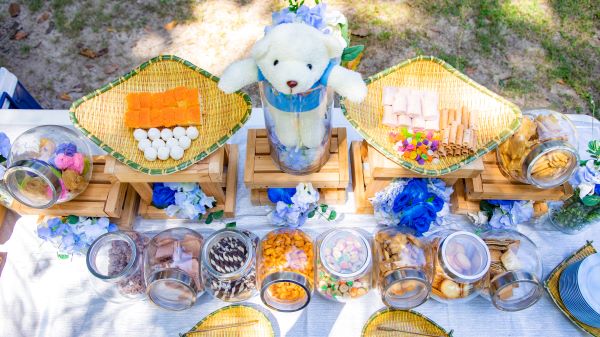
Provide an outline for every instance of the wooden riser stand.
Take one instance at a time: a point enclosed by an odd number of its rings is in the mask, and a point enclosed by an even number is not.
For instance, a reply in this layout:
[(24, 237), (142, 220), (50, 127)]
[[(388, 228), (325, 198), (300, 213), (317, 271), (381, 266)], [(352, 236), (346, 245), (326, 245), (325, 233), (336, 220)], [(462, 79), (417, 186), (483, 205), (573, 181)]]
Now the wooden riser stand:
[(268, 188), (293, 187), (300, 183), (311, 183), (313, 187), (319, 190), (321, 201), (330, 204), (344, 204), (346, 200), (346, 189), (349, 182), (347, 137), (345, 128), (333, 128), (330, 145), (330, 158), (320, 171), (307, 175), (293, 175), (285, 173), (278, 169), (271, 157), (266, 129), (248, 129), (247, 149), (244, 178), (244, 183), (251, 192), (251, 201), (253, 205), (271, 205), (266, 193)]
[[(427, 177), (404, 168), (390, 160), (370, 145), (365, 141), (353, 141), (351, 147), (351, 151), (353, 182), (353, 186), (356, 208), (356, 212), (362, 214), (368, 214), (373, 213), (373, 208), (369, 200), (378, 192), (388, 186), (393, 179), (398, 178), (427, 178)], [(459, 170), (440, 177), (443, 180), (449, 185), (454, 185), (459, 179), (476, 177), (483, 172), (483, 162), (479, 159)]]
[(114, 222), (125, 228), (129, 228), (132, 226), (139, 196), (129, 184), (116, 181), (109, 174), (105, 173), (105, 164), (113, 157), (97, 156), (93, 157), (93, 169), (91, 181), (85, 191), (72, 200), (46, 209), (37, 209), (28, 207), (16, 201), (11, 205), (11, 209), (21, 215), (60, 216), (66, 216), (71, 215), (93, 217), (109, 217)]
[(224, 216), (230, 218), (235, 216), (235, 207), (237, 183), (238, 149), (237, 145), (227, 144), (200, 162), (183, 171), (168, 175), (152, 176), (133, 170), (112, 158), (107, 163), (105, 173), (109, 174), (122, 183), (129, 183), (140, 196), (139, 216), (150, 219), (169, 219), (165, 211), (152, 206), (152, 183), (171, 182), (184, 183), (195, 182), (199, 184), (204, 193), (215, 198), (217, 203), (216, 208), (212, 208), (211, 212), (224, 209)]

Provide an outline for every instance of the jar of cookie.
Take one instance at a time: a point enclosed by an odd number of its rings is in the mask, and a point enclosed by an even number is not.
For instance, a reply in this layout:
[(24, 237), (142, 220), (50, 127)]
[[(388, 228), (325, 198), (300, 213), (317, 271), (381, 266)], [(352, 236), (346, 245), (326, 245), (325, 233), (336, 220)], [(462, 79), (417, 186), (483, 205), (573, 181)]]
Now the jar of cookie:
[(563, 114), (549, 110), (531, 110), (523, 113), (522, 125), (508, 140), (500, 145), (497, 151), (497, 157), (499, 166), (504, 174), (517, 181), (533, 185), (540, 188), (550, 188), (558, 186), (567, 181), (578, 165), (579, 156), (577, 149), (577, 131), (568, 118)]
[(201, 269), (202, 277), (206, 291), (214, 297), (227, 302), (234, 302), (245, 301), (256, 294), (256, 251), (258, 243), (258, 237), (249, 231), (235, 228), (224, 228), (208, 237), (202, 251), (202, 264)]
[(514, 230), (494, 230), (480, 234), (490, 251), (491, 261), (490, 269), (485, 281), (485, 286), (480, 292), (483, 297), (491, 301), (496, 308), (506, 311), (517, 311), (525, 309), (535, 304), (543, 294), (542, 280), (543, 274), (542, 262), (537, 247), (528, 237)]
[(309, 236), (301, 230), (290, 228), (283, 228), (269, 232), (261, 241), (259, 246), (258, 267), (258, 283), (262, 302), (272, 309), (284, 312), (291, 312), (300, 310), (307, 306), (310, 301), (314, 285), (314, 261), (313, 242)]
[(357, 229), (345, 228), (336, 228), (325, 232), (319, 236), (317, 243), (316, 278), (317, 291), (327, 299), (339, 302), (344, 302), (364, 296), (371, 288), (372, 280), (371, 245), (364, 232)]
[(432, 297), (442, 303), (465, 303), (478, 296), (478, 291), (484, 286), (484, 278), (487, 274), (491, 264), (490, 252), (486, 244), (479, 236), (467, 231), (457, 231), (443, 230), (431, 234), (428, 238), (431, 244), (434, 272), (432, 284)]
[(397, 228), (390, 227), (377, 231), (374, 240), (374, 249), (375, 273), (378, 287), (383, 301), (387, 306), (398, 309), (408, 309), (416, 307), (425, 302), (430, 297), (432, 272), (431, 255), (429, 246), (418, 238)]
[(203, 236), (190, 229), (180, 227), (166, 230), (161, 232), (152, 238), (146, 247), (144, 254), (144, 273), (148, 296), (152, 302), (163, 308), (171, 310), (183, 310), (191, 307), (204, 292), (204, 287), (201, 280), (200, 267), (201, 250), (204, 242)]

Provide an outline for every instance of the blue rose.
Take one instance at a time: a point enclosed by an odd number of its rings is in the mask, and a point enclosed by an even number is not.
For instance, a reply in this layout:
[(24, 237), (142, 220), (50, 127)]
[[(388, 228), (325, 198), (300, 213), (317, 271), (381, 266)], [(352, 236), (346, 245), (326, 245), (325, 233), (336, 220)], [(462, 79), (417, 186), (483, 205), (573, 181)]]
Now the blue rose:
[(399, 225), (402, 226), (413, 229), (418, 236), (429, 230), (431, 223), (435, 220), (436, 216), (436, 212), (433, 205), (427, 202), (420, 202), (404, 210), (400, 218)]
[(280, 201), (284, 203), (289, 205), (293, 203), (291, 198), (296, 192), (296, 188), (269, 188), (267, 191), (268, 197), (271, 202), (275, 204)]
[(153, 183), (153, 190), (152, 205), (160, 209), (164, 209), (171, 205), (175, 204), (175, 195), (176, 191), (168, 187), (161, 183)]
[(409, 180), (402, 192), (403, 194), (405, 193), (412, 197), (413, 203), (424, 201), (428, 198), (429, 194), (426, 180), (421, 178), (414, 178)]
[(436, 213), (442, 210), (444, 206), (444, 200), (438, 196), (434, 194), (430, 194), (430, 196), (428, 199), (434, 208), (436, 212)]
[(394, 200), (393, 207), (392, 209), (394, 213), (400, 213), (405, 207), (409, 206), (412, 200), (412, 196), (407, 193), (403, 192), (399, 193)]
[(594, 193), (596, 195), (600, 195), (600, 184), (596, 184), (595, 186)]

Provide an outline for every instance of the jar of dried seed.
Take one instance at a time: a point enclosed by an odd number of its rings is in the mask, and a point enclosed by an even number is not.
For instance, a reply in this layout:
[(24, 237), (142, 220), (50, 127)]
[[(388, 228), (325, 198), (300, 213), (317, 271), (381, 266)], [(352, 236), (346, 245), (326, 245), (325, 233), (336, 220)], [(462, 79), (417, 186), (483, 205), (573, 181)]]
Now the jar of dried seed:
[(265, 305), (275, 310), (286, 312), (291, 312), (300, 310), (307, 306), (310, 301), (313, 290), (314, 270), (314, 260), (313, 243), (310, 237), (302, 230), (289, 228), (283, 228), (269, 232), (261, 241), (259, 246), (258, 269), (258, 278), (261, 298)]
[(361, 297), (371, 289), (372, 279), (371, 247), (366, 235), (359, 230), (348, 228), (330, 229), (320, 235), (317, 241), (317, 257), (316, 264), (317, 276), (316, 283), (318, 292), (327, 299), (344, 302)]

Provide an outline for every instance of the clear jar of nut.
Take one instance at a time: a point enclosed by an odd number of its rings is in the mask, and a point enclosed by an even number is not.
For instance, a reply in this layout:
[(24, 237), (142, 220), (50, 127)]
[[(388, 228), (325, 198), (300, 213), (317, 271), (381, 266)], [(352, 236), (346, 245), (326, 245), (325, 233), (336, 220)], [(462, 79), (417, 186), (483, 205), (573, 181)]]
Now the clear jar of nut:
[(282, 228), (270, 232), (260, 241), (258, 260), (258, 282), (261, 298), (264, 304), (273, 309), (284, 312), (291, 312), (300, 310), (307, 306), (310, 301), (314, 285), (314, 245), (310, 237), (303, 230), (288, 228)]
[(325, 232), (319, 236), (317, 243), (316, 278), (317, 290), (326, 299), (340, 302), (344, 302), (364, 296), (371, 289), (372, 279), (372, 263), (370, 242), (360, 230), (348, 228), (336, 228)]
[(455, 231), (443, 230), (431, 234), (428, 238), (431, 243), (432, 255), (434, 266), (434, 272), (432, 286), (432, 297), (443, 303), (462, 303), (467, 302), (478, 296), (478, 291), (483, 287), (484, 279), (490, 267), (490, 252), (486, 244), (478, 235), (465, 231)]
[(535, 304), (543, 296), (542, 277), (542, 261), (536, 246), (528, 237), (514, 230), (494, 230), (480, 234), (490, 251), (491, 261), (490, 269), (485, 281), (485, 286), (480, 292), (483, 297), (491, 301), (496, 308), (506, 311), (517, 311), (525, 309)]
[(247, 300), (256, 294), (256, 251), (258, 243), (258, 237), (249, 231), (233, 228), (225, 228), (214, 233), (207, 239), (202, 251), (202, 265), (201, 269), (202, 277), (206, 291), (214, 297), (224, 301), (235, 302)]
[(416, 307), (425, 302), (430, 297), (432, 268), (429, 246), (413, 235), (404, 232), (397, 228), (385, 228), (376, 232), (374, 242), (375, 273), (378, 287), (383, 301), (387, 306), (399, 309), (408, 309)]

